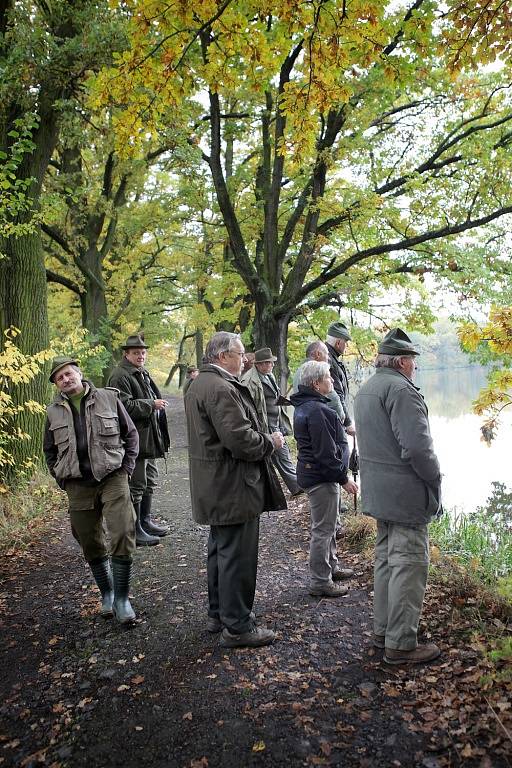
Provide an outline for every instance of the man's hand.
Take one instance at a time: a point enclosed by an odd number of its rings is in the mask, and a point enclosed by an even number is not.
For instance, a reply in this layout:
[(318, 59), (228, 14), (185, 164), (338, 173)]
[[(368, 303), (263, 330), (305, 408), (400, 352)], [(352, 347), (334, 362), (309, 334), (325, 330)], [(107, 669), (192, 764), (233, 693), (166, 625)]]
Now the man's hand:
[(357, 484), (353, 481), (349, 480), (342, 486), (345, 491), (350, 494), (355, 495), (358, 493), (359, 488)]
[(353, 436), (355, 436), (356, 432), (355, 428), (353, 424), (349, 425), (350, 426), (345, 427), (345, 431), (348, 435)]
[(154, 410), (160, 410), (165, 409), (165, 408), (167, 404), (166, 400), (162, 399), (155, 399), (153, 402), (153, 406)]
[(279, 432), (273, 432), (270, 436), (274, 446), (274, 449), (278, 449), (283, 447), (285, 441), (284, 437), (282, 433), (278, 431)]

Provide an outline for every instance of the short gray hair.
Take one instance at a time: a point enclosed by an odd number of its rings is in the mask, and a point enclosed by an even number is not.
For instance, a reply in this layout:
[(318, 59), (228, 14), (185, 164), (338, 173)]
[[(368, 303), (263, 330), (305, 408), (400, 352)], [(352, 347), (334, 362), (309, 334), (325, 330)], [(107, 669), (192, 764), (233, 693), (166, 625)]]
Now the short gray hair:
[(207, 344), (204, 355), (205, 360), (210, 363), (218, 359), (223, 352), (230, 352), (233, 348), (235, 340), (241, 343), (240, 335), (234, 333), (222, 331), (214, 334), (214, 335)]
[(314, 355), (318, 352), (324, 349), (327, 354), (328, 351), (324, 342), (319, 340), (314, 340), (316, 341), (311, 342), (306, 349), (306, 360), (310, 360), (314, 359)]
[(330, 375), (330, 370), (328, 362), (308, 361), (301, 366), (298, 384), (307, 387), (312, 387), (313, 383), (325, 378)]
[(412, 355), (391, 355), (379, 353), (376, 358), (374, 364), (376, 368), (382, 368), (386, 367), (391, 368), (396, 370), (400, 367), (402, 358), (409, 358), (414, 356)]

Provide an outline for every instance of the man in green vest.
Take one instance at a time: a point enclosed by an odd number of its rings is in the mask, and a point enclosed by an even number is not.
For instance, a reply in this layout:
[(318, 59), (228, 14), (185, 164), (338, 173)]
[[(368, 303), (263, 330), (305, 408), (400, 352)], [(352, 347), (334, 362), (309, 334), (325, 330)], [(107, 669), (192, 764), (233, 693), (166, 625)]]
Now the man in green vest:
[(405, 332), (398, 327), (388, 333), (379, 345), (375, 372), (360, 389), (355, 399), (355, 417), (359, 443), (363, 511), (377, 520), (374, 578), (374, 645), (385, 649), (384, 661), (391, 664), (428, 663), (439, 656), (440, 649), (434, 643), (418, 644), (417, 634), (428, 574), (429, 556), (428, 523), (441, 512), (441, 475), (430, 432), (427, 407), (419, 390), (413, 382), (418, 352)]
[[(138, 436), (134, 425), (118, 397), (118, 392), (111, 388), (98, 389), (90, 382), (83, 379), (77, 361), (69, 357), (56, 357), (52, 364), (50, 380), (58, 388), (58, 394), (48, 407), (44, 436), (44, 452), (49, 471), (68, 496), (70, 520), (73, 534), (82, 549), (102, 596), (101, 615), (108, 618), (114, 614), (121, 623), (130, 624), (136, 619), (129, 600), (129, 593), (133, 554), (135, 550), (135, 515), (130, 496), (128, 481), (134, 469), (138, 448)], [(107, 526), (110, 540), (110, 551), (104, 534), (103, 523)]]

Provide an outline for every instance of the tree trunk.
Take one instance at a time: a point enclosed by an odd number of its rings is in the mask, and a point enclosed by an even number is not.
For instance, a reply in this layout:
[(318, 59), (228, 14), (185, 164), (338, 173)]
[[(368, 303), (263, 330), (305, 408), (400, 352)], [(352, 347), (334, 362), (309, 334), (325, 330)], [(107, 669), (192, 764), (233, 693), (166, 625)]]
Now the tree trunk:
[[(0, 261), (0, 319), (1, 345), (4, 340), (3, 332), (10, 327), (20, 329), (21, 333), (16, 340), (17, 345), (24, 354), (31, 355), (48, 348), (49, 342), (47, 307), (46, 277), (40, 232), (37, 230), (30, 234), (4, 241), (2, 248), (7, 257)], [(32, 458), (38, 459), (41, 455), (42, 435), (44, 423), (44, 416), (31, 413), (25, 410), (15, 417), (12, 427), (18, 427), (26, 434), (31, 435), (29, 439), (15, 442), (13, 450), (15, 465), (13, 476)], [(16, 404), (23, 404), (30, 399), (40, 403), (48, 403), (50, 390), (47, 378), (49, 366), (45, 366), (43, 371), (26, 384), (17, 384), (9, 388), (9, 393)]]
[(289, 369), (287, 349), (288, 327), (290, 319), (289, 315), (284, 315), (277, 317), (267, 308), (256, 307), (255, 317), (253, 327), (253, 341), (255, 350), (265, 347), (270, 347), (273, 353), (277, 358), (275, 374), (276, 379), (280, 387), (281, 391), (286, 392), (288, 385)]

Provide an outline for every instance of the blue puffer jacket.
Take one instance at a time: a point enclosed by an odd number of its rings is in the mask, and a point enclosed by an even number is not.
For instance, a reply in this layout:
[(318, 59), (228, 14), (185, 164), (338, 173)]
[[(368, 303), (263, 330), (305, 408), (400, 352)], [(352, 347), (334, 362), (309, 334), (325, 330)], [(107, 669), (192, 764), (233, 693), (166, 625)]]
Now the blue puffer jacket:
[(290, 398), (295, 409), (294, 416), (294, 434), (298, 448), (297, 479), (300, 486), (305, 489), (321, 483), (337, 482), (343, 485), (348, 481), (347, 471), (349, 450), (343, 425), (335, 411), (328, 405), (329, 400), (312, 388), (299, 386), (299, 391)]

